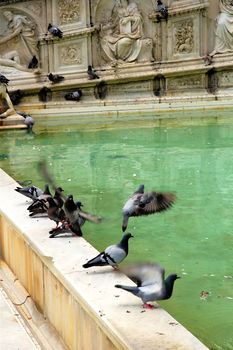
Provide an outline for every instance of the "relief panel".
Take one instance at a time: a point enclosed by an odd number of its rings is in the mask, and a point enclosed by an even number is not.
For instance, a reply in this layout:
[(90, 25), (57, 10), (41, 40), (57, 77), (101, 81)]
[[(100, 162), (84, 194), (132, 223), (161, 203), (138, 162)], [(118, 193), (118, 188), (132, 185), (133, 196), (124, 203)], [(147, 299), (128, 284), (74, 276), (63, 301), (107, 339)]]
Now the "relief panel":
[(179, 77), (167, 78), (167, 90), (180, 90), (178, 91), (186, 90), (190, 90), (191, 93), (192, 91), (193, 90), (203, 88), (205, 87), (205, 76), (203, 75), (191, 75), (193, 76), (187, 75), (189, 76)]
[(89, 16), (89, 2), (85, 0), (53, 0), (52, 3), (53, 4), (52, 9), (52, 13), (53, 23), (64, 28), (68, 30), (75, 28), (75, 29), (80, 28), (86, 27), (89, 22), (89, 18), (86, 17)]

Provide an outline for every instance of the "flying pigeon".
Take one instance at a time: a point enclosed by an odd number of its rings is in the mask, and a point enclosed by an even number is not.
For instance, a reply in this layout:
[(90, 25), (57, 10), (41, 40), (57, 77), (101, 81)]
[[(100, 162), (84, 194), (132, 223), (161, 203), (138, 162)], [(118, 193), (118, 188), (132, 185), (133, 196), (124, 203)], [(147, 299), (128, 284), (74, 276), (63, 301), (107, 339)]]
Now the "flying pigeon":
[(70, 230), (74, 233), (79, 236), (82, 236), (82, 232), (81, 227), (85, 222), (87, 220), (95, 223), (99, 223), (101, 220), (100, 218), (96, 216), (83, 211), (82, 212), (81, 206), (82, 206), (81, 202), (77, 202), (75, 203), (73, 199), (73, 195), (69, 195), (65, 201), (64, 203), (64, 207), (66, 218), (68, 219), (69, 225)]
[(55, 37), (57, 37), (62, 38), (63, 34), (63, 33), (58, 27), (53, 25), (50, 23), (49, 23), (48, 27), (48, 31)]
[(49, 73), (47, 76), (48, 78), (53, 84), (58, 83), (59, 83), (64, 80), (64, 76), (63, 76), (56, 74)]
[(120, 270), (123, 272), (138, 285), (136, 286), (127, 286), (118, 284), (114, 286), (117, 288), (120, 288), (127, 291), (140, 298), (143, 302), (143, 307), (151, 309), (155, 306), (147, 303), (159, 300), (164, 300), (169, 299), (172, 295), (174, 283), (176, 279), (180, 278), (175, 274), (171, 274), (164, 280), (165, 271), (159, 264), (153, 263), (137, 263)]
[(90, 80), (99, 79), (99, 76), (96, 74), (91, 65), (88, 65), (88, 69), (87, 72), (89, 79)]
[(170, 208), (174, 202), (176, 198), (174, 194), (170, 193), (155, 192), (155, 191), (148, 192), (144, 192), (144, 185), (140, 185), (136, 192), (134, 192), (132, 196), (127, 200), (122, 210), (123, 216), (122, 229), (123, 233), (127, 228), (129, 217), (136, 216), (140, 216), (147, 215), (164, 211)]
[(157, 0), (157, 9), (156, 9), (159, 14), (158, 16), (157, 14), (157, 20), (160, 21), (161, 19), (162, 18), (166, 20), (167, 22), (168, 14), (168, 9), (166, 5), (165, 6), (161, 0)]
[(8, 84), (10, 80), (5, 77), (4, 75), (0, 74), (0, 83), (2, 83), (8, 85)]
[(82, 96), (82, 90), (78, 88), (76, 91), (65, 94), (65, 99), (68, 100), (75, 101), (79, 101)]
[(43, 191), (39, 188), (35, 186), (28, 186), (26, 187), (16, 187), (15, 191), (16, 191), (21, 194), (29, 198), (34, 200), (35, 201), (39, 196), (43, 194)]
[(88, 268), (94, 266), (103, 266), (110, 265), (114, 267), (115, 267), (121, 262), (125, 259), (128, 254), (128, 240), (132, 237), (131, 233), (126, 233), (128, 234), (124, 234), (122, 240), (117, 244), (109, 246), (102, 252), (94, 258), (90, 260), (85, 264), (84, 263), (83, 268)]
[(36, 56), (34, 54), (31, 60), (28, 65), (28, 69), (33, 69), (38, 68), (38, 60)]

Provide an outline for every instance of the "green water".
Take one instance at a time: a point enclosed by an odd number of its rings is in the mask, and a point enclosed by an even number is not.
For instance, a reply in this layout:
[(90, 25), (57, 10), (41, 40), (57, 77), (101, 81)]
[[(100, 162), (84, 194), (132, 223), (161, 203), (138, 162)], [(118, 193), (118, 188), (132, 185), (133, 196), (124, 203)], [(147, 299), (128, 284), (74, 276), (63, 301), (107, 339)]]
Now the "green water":
[[(165, 122), (163, 127), (128, 127), (124, 129), (107, 130), (48, 132), (41, 130), (37, 127), (35, 135), (28, 135), (24, 130), (1, 132), (0, 166), (17, 180), (32, 179), (34, 184), (40, 186), (44, 183), (37, 172), (36, 165), (39, 159), (46, 158), (58, 184), (62, 186), (67, 194), (71, 193), (85, 204), (84, 210), (104, 216), (105, 220), (99, 225), (88, 223), (83, 228), (85, 238), (100, 250), (121, 238), (121, 209), (128, 196), (136, 189), (139, 184), (144, 183), (147, 190), (155, 189), (177, 192), (177, 201), (172, 210), (152, 216), (130, 219), (128, 229), (136, 237), (130, 241), (129, 262), (142, 260), (159, 262), (166, 269), (166, 273), (175, 272), (183, 278), (176, 282), (173, 297), (167, 301), (161, 302), (162, 306), (211, 349), (233, 350), (233, 256), (232, 252), (233, 242), (233, 123), (218, 125), (213, 121), (206, 125), (199, 125), (198, 121), (191, 126), (179, 124), (169, 128)], [(200, 291), (209, 291), (209, 297), (205, 300), (200, 299)]]

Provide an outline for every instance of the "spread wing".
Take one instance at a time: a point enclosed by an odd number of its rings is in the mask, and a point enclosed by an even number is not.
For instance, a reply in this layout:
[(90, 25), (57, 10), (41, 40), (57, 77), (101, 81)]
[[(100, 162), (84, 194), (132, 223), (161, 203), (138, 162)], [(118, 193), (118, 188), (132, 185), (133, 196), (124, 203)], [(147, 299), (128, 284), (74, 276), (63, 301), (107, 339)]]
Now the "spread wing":
[(137, 284), (138, 287), (141, 287), (150, 285), (157, 284), (160, 286), (164, 285), (163, 284), (165, 271), (164, 270), (159, 264), (155, 263), (136, 263), (123, 268), (120, 270), (124, 273)]
[(171, 193), (153, 192), (145, 192), (141, 197), (138, 205), (135, 211), (135, 216), (152, 214), (158, 212), (164, 211), (168, 209), (172, 206), (175, 201), (176, 197), (175, 194)]

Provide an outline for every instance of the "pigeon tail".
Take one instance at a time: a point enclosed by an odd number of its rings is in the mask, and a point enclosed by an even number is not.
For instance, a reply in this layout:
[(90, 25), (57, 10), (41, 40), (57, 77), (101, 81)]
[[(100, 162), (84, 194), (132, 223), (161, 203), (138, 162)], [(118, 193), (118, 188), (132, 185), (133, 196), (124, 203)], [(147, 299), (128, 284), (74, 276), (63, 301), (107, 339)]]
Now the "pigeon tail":
[(124, 285), (116, 284), (115, 287), (118, 288), (122, 289), (131, 293), (132, 293), (132, 294), (137, 296), (139, 291), (138, 288), (139, 287), (131, 286), (126, 286)]

